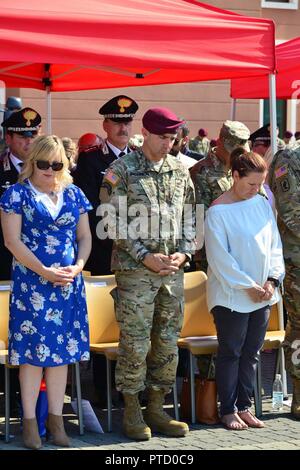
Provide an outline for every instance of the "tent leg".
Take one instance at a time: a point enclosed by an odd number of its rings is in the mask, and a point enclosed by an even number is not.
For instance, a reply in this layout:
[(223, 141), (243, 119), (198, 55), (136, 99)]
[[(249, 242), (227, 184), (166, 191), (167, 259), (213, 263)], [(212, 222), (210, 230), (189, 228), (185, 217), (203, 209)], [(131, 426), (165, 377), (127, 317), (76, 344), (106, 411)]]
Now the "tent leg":
[(52, 119), (51, 100), (51, 96), (50, 87), (47, 87), (46, 91), (47, 91), (46, 99), (47, 119), (47, 134), (50, 135), (52, 134)]
[(234, 121), (236, 120), (236, 106), (237, 102), (236, 98), (232, 98), (231, 105), (231, 120)]
[(277, 151), (277, 124), (276, 101), (276, 78), (275, 74), (269, 74), (269, 87), (270, 109), (270, 124), (271, 130), (270, 128), (271, 138), (271, 145), (272, 151), (273, 157)]

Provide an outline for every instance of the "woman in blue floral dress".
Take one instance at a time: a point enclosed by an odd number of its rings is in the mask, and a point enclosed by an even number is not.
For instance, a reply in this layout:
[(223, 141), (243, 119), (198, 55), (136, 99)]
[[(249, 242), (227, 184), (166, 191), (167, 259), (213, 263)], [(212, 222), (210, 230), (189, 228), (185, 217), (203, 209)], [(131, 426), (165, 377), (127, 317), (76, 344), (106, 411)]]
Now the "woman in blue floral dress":
[(36, 139), (32, 145), (29, 159), (25, 164), (18, 183), (12, 186), (5, 192), (0, 201), (2, 226), (6, 245), (14, 256), (10, 310), (9, 335), (9, 360), (11, 364), (20, 366), (20, 381), (23, 411), (23, 438), (26, 447), (38, 449), (41, 445), (35, 415), (35, 411), (43, 369), (47, 387), (49, 415), (48, 426), (56, 444), (68, 446), (70, 442), (63, 428), (62, 412), (67, 376), (68, 364), (89, 359), (89, 337), (87, 311), (83, 278), (81, 272), (89, 255), (91, 247), (91, 238), (87, 213), (92, 207), (80, 189), (72, 184), (72, 179), (68, 171), (68, 163), (61, 140), (55, 136), (41, 136)]

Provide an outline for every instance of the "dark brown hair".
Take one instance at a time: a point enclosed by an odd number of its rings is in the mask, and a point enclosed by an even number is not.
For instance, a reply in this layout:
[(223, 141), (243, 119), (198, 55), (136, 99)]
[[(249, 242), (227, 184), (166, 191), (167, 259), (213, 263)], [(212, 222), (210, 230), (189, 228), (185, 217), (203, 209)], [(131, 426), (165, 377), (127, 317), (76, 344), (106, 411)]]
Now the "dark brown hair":
[(249, 173), (254, 172), (259, 173), (263, 173), (267, 171), (267, 167), (266, 163), (262, 157), (258, 154), (252, 151), (248, 152), (243, 148), (239, 147), (234, 150), (231, 154), (230, 159), (230, 163), (232, 172), (237, 171), (240, 177), (248, 176)]

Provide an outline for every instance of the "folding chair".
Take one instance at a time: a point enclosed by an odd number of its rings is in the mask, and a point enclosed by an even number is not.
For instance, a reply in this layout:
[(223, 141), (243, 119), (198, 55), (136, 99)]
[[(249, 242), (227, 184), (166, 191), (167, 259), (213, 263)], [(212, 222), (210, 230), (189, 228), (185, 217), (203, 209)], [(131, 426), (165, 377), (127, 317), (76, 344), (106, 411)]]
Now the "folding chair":
[[(8, 362), (8, 352), (7, 348), (8, 344), (8, 333), (9, 311), (9, 299), (10, 295), (11, 281), (0, 281), (0, 362), (4, 365), (5, 377), (5, 429), (5, 442), (9, 443), (10, 437), (10, 375), (9, 371), (14, 366), (10, 366)], [(79, 434), (84, 435), (83, 424), (82, 403), (81, 396), (80, 377), (79, 362), (74, 364), (76, 380), (76, 386), (78, 405)]]

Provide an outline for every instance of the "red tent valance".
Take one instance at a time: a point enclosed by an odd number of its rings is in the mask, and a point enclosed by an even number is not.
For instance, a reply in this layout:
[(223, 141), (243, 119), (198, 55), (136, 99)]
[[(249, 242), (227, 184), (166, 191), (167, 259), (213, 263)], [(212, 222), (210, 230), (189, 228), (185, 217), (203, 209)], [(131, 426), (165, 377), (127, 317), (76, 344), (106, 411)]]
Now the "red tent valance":
[[(284, 99), (299, 98), (300, 92), (300, 36), (277, 46), (275, 49), (277, 65), (276, 86), (276, 94), (278, 99)], [(268, 80), (266, 76), (259, 77), (255, 77), (239, 79), (233, 79), (231, 82), (231, 98), (246, 98), (258, 99), (269, 98)]]
[(9, 87), (27, 87), (43, 89), (49, 84), (52, 91), (61, 91), (106, 88), (221, 79), (272, 73), (275, 68), (274, 45), (274, 25), (271, 20), (246, 17), (190, 0), (52, 0), (45, 2), (38, 0), (11, 0), (0, 6), (0, 78)]

